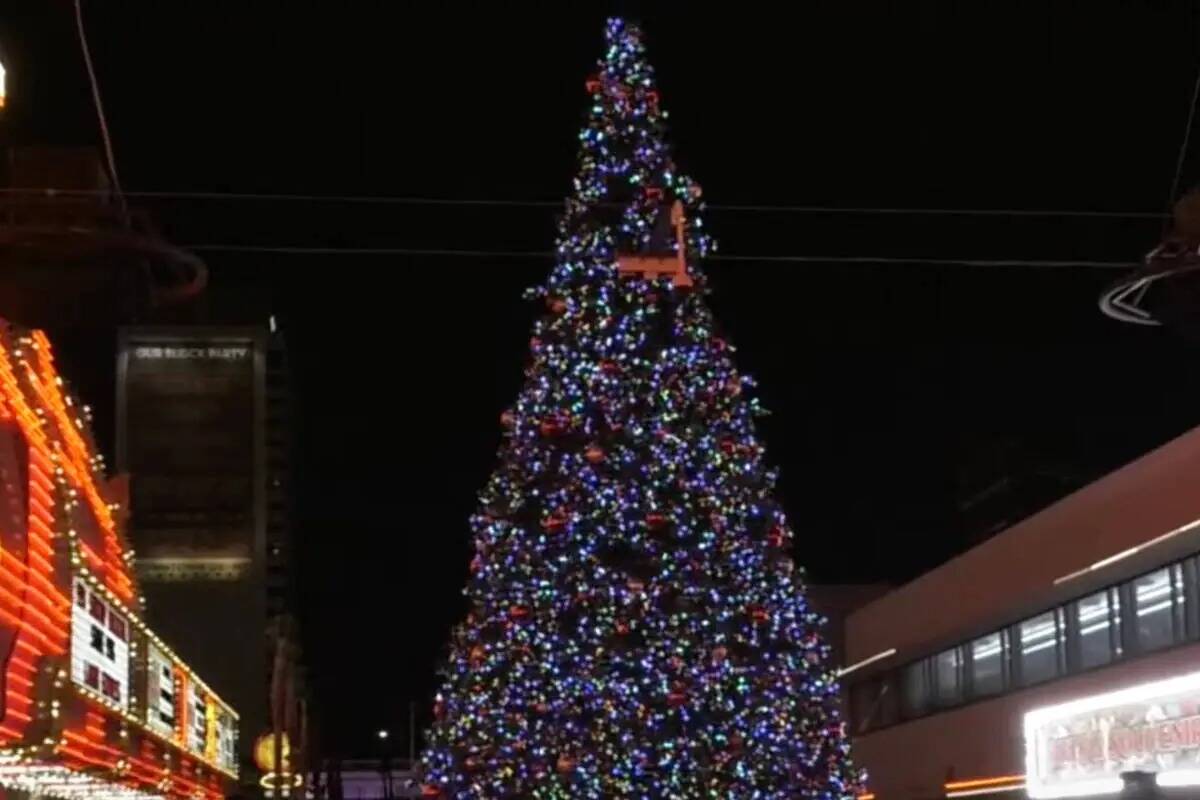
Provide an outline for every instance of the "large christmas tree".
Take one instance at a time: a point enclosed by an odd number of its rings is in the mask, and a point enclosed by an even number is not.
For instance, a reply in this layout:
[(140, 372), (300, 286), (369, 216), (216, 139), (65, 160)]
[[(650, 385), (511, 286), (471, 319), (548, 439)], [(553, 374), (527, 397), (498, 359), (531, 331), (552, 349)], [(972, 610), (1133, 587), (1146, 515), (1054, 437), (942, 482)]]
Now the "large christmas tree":
[(525, 385), (514, 407), (500, 417), (505, 431), (499, 466), (481, 495), (481, 510), (471, 519), (477, 551), (467, 592), (472, 610), (453, 636), (452, 651), (424, 760), (426, 796), (458, 800), (540, 799), (847, 798), (857, 793), (859, 777), (849, 759), (833, 668), (790, 554), (794, 537), (777, 502), (752, 419), (761, 412), (707, 308), (700, 259), (714, 247), (702, 226), (700, 188), (677, 170), (663, 136), (665, 118), (638, 29), (616, 18), (607, 22), (607, 49), (587, 87), (592, 105), (580, 139), (579, 170), (559, 228), (556, 265), (545, 285), (531, 292), (546, 304), (532, 336)]

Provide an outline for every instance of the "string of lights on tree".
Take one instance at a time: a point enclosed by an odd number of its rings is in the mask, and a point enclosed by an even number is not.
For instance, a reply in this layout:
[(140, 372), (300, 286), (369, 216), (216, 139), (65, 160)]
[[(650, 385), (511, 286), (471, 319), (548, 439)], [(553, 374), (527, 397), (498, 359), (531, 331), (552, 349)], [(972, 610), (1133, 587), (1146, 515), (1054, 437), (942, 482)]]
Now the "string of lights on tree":
[[(704, 303), (706, 281), (697, 263), (716, 247), (702, 226), (701, 187), (678, 171), (665, 141), (665, 117), (638, 28), (616, 18), (606, 23), (606, 53), (586, 85), (591, 107), (580, 137), (579, 171), (559, 225), (555, 266), (545, 284), (529, 292), (546, 309), (533, 331), (524, 387), (513, 408), (503, 413), (500, 461), (471, 520), (476, 550), (466, 591), (471, 611), (455, 632), (424, 759), (424, 797), (451, 800), (526, 798), (541, 800), (851, 798), (861, 790), (837, 706), (838, 689), (828, 650), (792, 559), (793, 533), (772, 494), (776, 476), (765, 464), (753, 421), (762, 411)], [(658, 268), (674, 260), (680, 265), (673, 273)]]

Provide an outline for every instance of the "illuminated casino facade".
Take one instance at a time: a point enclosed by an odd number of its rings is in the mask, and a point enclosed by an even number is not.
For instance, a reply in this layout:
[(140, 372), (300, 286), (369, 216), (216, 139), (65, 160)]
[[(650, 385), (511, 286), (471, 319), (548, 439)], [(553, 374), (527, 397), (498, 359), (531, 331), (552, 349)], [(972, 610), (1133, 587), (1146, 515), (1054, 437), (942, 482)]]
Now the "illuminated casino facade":
[(237, 716), (143, 621), (141, 602), (131, 567), (132, 554), (124, 545), (121, 492), (105, 481), (102, 461), (91, 439), (87, 410), (65, 393), (45, 334), (0, 323), (0, 712), (0, 796), (12, 796), (13, 791), (34, 796), (128, 800), (167, 798), (220, 799), (237, 775)]

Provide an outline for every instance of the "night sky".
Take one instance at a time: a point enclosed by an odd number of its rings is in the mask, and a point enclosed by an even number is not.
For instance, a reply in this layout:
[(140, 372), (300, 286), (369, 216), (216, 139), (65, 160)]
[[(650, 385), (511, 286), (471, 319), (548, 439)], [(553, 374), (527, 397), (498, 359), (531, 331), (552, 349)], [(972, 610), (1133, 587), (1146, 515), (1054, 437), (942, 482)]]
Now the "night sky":
[[(716, 290), (711, 301), (773, 414), (763, 424), (770, 459), (781, 467), (784, 502), (799, 533), (797, 556), (816, 581), (902, 581), (947, 558), (993, 522), (965, 506), (993, 486), (1032, 485), (994, 506), (1001, 517), (1068, 492), (1200, 422), (1200, 375), (1193, 350), (1168, 331), (1120, 325), (1099, 314), (1095, 298), (1120, 270), (738, 261), (734, 256), (883, 256), (940, 259), (1079, 259), (1134, 264), (1161, 236), (1156, 219), (820, 213), (721, 209), (732, 205), (1162, 212), (1166, 207), (1200, 57), (1198, 5), (1187, 2), (810, 3), (788, 18), (752, 4), (724, 4), (709, 15), (681, 5), (526, 3), (519, 12), (446, 3), (444, 13), (415, 15), (404, 3), (327, 1), (88, 2), (84, 5), (121, 176), (127, 190), (557, 201), (567, 193), (585, 101), (583, 83), (601, 49), (603, 17), (618, 9), (643, 22), (680, 164), (703, 184), (724, 260), (708, 266)], [(298, 538), (304, 631), (324, 741), (332, 753), (372, 755), (376, 728), (392, 727), (400, 751), (409, 701), (427, 708), (449, 626), (460, 614), (474, 496), (494, 464), (499, 413), (517, 393), (533, 309), (519, 298), (550, 266), (541, 258), (206, 253), (216, 293), (266, 298), (288, 337), (301, 407)], [(552, 207), (139, 199), (176, 244), (545, 251), (553, 245)], [(10, 66), (11, 130), (17, 142), (93, 144), (99, 137), (69, 5), (61, 0), (2, 0), (0, 42)], [(1183, 168), (1183, 185), (1200, 181), (1200, 142)]]

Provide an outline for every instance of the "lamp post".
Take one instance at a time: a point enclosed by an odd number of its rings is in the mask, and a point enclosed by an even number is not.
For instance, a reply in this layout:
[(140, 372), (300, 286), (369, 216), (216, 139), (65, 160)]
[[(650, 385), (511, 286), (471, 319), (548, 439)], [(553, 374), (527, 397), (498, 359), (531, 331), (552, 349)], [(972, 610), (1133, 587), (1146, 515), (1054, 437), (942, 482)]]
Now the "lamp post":
[(381, 756), (381, 777), (383, 782), (384, 800), (392, 800), (393, 795), (392, 778), (392, 768), (390, 756), (389, 739), (389, 731), (386, 729), (381, 729), (377, 731), (377, 737), (382, 751)]

